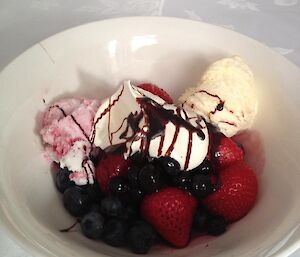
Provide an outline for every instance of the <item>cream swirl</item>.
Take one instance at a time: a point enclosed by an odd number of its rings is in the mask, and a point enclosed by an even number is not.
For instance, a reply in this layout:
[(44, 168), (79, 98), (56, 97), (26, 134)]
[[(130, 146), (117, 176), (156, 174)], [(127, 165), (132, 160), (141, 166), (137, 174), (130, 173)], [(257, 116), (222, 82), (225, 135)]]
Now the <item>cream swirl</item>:
[(104, 149), (113, 145), (126, 144), (125, 158), (139, 151), (143, 152), (152, 157), (170, 156), (179, 162), (182, 170), (190, 170), (201, 164), (207, 154), (209, 141), (208, 133), (205, 121), (199, 115), (172, 104), (168, 104), (161, 98), (149, 92), (135, 86), (131, 85), (130, 81), (125, 81), (121, 87), (110, 97), (104, 101), (97, 111), (94, 122), (94, 129), (91, 138), (91, 140), (95, 145)]

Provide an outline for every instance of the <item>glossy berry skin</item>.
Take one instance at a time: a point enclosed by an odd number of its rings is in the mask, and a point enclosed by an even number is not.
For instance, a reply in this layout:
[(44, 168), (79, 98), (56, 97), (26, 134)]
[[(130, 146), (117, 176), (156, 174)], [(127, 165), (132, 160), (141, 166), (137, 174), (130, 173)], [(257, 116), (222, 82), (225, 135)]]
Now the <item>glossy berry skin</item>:
[(129, 193), (131, 202), (134, 204), (139, 204), (142, 200), (144, 196), (144, 194), (142, 190), (138, 188), (134, 189), (131, 189)]
[(145, 197), (141, 205), (141, 213), (144, 219), (154, 227), (161, 236), (176, 247), (185, 247), (188, 243), (190, 239), (190, 235), (193, 219), (198, 203), (196, 199), (187, 192), (173, 187), (168, 187), (162, 189), (158, 192)]
[(135, 206), (131, 205), (127, 205), (124, 209), (121, 215), (120, 214), (120, 218), (124, 220), (131, 221), (137, 218), (139, 214), (139, 209)]
[(168, 175), (173, 176), (178, 176), (180, 172), (180, 165), (177, 161), (172, 158), (168, 156), (164, 157), (160, 157), (157, 162), (160, 166)]
[(206, 210), (205, 211), (202, 207), (198, 207), (195, 214), (193, 222), (193, 229), (194, 229), (198, 232), (205, 232), (207, 229), (207, 224), (209, 219), (209, 215)]
[(98, 183), (96, 182), (92, 184), (87, 186), (86, 189), (85, 189), (88, 195), (90, 200), (95, 203), (100, 203), (102, 198), (103, 198), (103, 193), (102, 193)]
[(199, 199), (201, 199), (207, 196), (213, 192), (214, 191), (214, 187), (209, 176), (202, 175), (198, 174), (195, 174), (192, 179), (191, 190), (192, 194)]
[(238, 220), (247, 214), (253, 206), (255, 202), (257, 194), (258, 186), (256, 176), (250, 167), (243, 161), (238, 161), (225, 168), (221, 169), (219, 174), (220, 186), (217, 190), (202, 200), (204, 205), (208, 210), (208, 211), (214, 215), (224, 217), (227, 222), (232, 222)]
[(101, 213), (101, 209), (99, 204), (97, 203), (93, 203), (89, 209), (89, 212), (94, 212)]
[(103, 217), (100, 213), (96, 212), (89, 212), (83, 217), (80, 223), (82, 233), (87, 237), (91, 239), (101, 239), (104, 229), (104, 225), (105, 221)]
[(108, 193), (109, 191), (109, 184), (112, 178), (118, 176), (126, 176), (131, 163), (130, 159), (125, 160), (123, 156), (123, 154), (107, 154), (99, 163), (96, 168), (95, 172), (96, 174), (96, 178), (99, 184), (101, 189), (104, 193)]
[(189, 191), (191, 188), (191, 183), (192, 181), (190, 172), (182, 171), (179, 175), (172, 178), (172, 184), (181, 189), (183, 189)]
[(56, 175), (56, 179), (55, 180), (57, 189), (62, 193), (67, 189), (75, 185), (76, 184), (72, 181), (70, 181), (69, 176), (71, 172), (66, 168), (60, 168), (57, 173)]
[(154, 243), (155, 242), (156, 234), (154, 230), (150, 225), (143, 221), (138, 221), (133, 224), (128, 230), (126, 238), (127, 238), (127, 243), (132, 252), (138, 254), (146, 254), (150, 249)]
[(112, 217), (117, 217), (121, 216), (123, 211), (123, 207), (122, 203), (119, 198), (118, 198), (114, 196), (107, 196), (101, 200), (100, 209), (101, 213), (107, 216)]
[(127, 177), (129, 184), (132, 188), (137, 188), (139, 185), (138, 179), (140, 170), (141, 169), (137, 166), (133, 166), (129, 168), (128, 172)]
[(198, 173), (196, 174), (206, 175), (208, 176), (213, 174), (213, 169), (211, 161), (210, 161), (206, 158), (199, 166), (189, 172), (193, 173), (191, 174), (195, 174)]
[(109, 184), (109, 190), (113, 195), (120, 196), (124, 195), (129, 192), (130, 188), (128, 184), (128, 183), (124, 177), (117, 176), (112, 178)]
[(148, 194), (155, 192), (156, 192), (160, 189), (162, 184), (159, 170), (153, 165), (152, 164), (148, 164), (142, 168), (139, 174), (139, 183), (144, 192)]
[(213, 216), (208, 219), (207, 228), (207, 232), (209, 235), (218, 236), (226, 232), (226, 222), (224, 218), (220, 216)]
[(144, 84), (139, 84), (138, 87), (143, 89), (153, 94), (158, 96), (164, 100), (169, 104), (172, 104), (173, 102), (173, 100), (166, 91), (153, 84), (149, 83), (142, 83)]
[(222, 168), (227, 166), (234, 162), (243, 160), (244, 158), (244, 151), (230, 138), (225, 137), (223, 134), (219, 133), (215, 134), (212, 134), (210, 138), (212, 139), (211, 142), (212, 147), (211, 148), (211, 156), (213, 161), (217, 166)]
[(130, 157), (131, 162), (137, 167), (139, 167), (139, 168), (146, 165), (148, 163), (148, 159), (145, 155), (140, 152), (137, 152), (131, 156)]
[(86, 192), (81, 188), (77, 186), (76, 186), (69, 188), (64, 192), (63, 196), (63, 200), (64, 206), (70, 214), (76, 217), (80, 216), (86, 213), (86, 212), (90, 207), (90, 201), (88, 196)]
[(115, 247), (119, 247), (125, 244), (126, 240), (126, 237), (125, 237), (127, 230), (127, 226), (126, 221), (125, 221), (118, 219), (109, 219), (105, 225), (105, 227), (103, 236), (103, 240), (108, 244)]

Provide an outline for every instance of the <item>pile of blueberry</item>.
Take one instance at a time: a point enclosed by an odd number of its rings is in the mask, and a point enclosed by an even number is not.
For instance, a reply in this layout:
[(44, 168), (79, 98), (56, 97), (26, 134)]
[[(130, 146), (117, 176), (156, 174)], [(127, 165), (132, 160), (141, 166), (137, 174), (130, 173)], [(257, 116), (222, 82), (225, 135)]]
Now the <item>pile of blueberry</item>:
[[(58, 189), (63, 195), (63, 200), (64, 206), (69, 213), (78, 219), (83, 234), (90, 239), (101, 240), (110, 245), (116, 247), (127, 246), (132, 252), (140, 254), (147, 253), (153, 244), (160, 238), (150, 224), (143, 220), (139, 212), (140, 204), (145, 195), (153, 193), (158, 191), (165, 186), (174, 186), (188, 191), (198, 199), (202, 199), (216, 190), (217, 186), (217, 177), (214, 172), (210, 161), (206, 160), (198, 167), (194, 170), (189, 172), (181, 171), (179, 163), (175, 160), (169, 157), (163, 157), (156, 159), (143, 158), (140, 154), (135, 154), (132, 158), (133, 165), (130, 166), (126, 177), (117, 176), (111, 179), (109, 186), (109, 194), (103, 194), (97, 181), (93, 184), (84, 186), (78, 186), (69, 180), (70, 171), (65, 168), (58, 171), (56, 178), (56, 185)], [(219, 235), (225, 232), (226, 228), (226, 222), (222, 217), (218, 217), (211, 215), (200, 205), (194, 217), (193, 229), (197, 232), (206, 233), (213, 235)]]

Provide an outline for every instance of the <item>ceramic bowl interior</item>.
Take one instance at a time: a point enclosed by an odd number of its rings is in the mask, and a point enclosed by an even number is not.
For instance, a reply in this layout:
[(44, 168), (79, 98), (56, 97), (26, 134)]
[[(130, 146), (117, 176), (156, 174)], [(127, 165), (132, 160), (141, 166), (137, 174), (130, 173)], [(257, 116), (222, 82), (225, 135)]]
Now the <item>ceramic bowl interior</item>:
[(39, 43), (12, 62), (0, 75), (0, 130), (1, 134), (0, 147), (0, 212), (2, 223), (19, 243), (38, 256), (83, 256), (87, 257), (112, 256), (133, 256), (129, 251), (89, 240), (82, 236), (78, 229), (69, 233), (62, 233), (58, 230), (67, 227), (75, 221), (63, 208), (61, 196), (54, 187), (49, 164), (43, 159), (41, 142), (38, 133), (38, 122), (40, 113), (47, 104), (61, 97), (82, 96), (104, 98), (113, 92), (123, 79), (130, 79), (134, 82), (150, 81), (166, 89), (176, 99), (186, 88), (196, 83), (207, 66), (217, 59), (239, 54), (251, 67), (256, 77), (259, 99), (259, 111), (253, 128), (260, 136), (264, 149), (264, 155), (261, 146), (251, 150), (248, 157), (251, 164), (256, 167), (261, 166), (264, 159), (264, 169), (259, 174), (259, 195), (257, 203), (253, 209), (245, 218), (230, 226), (227, 233), (219, 237), (202, 237), (193, 239), (189, 247), (179, 250), (159, 245), (155, 247), (148, 256), (203, 256), (283, 256), (290, 253), (297, 248), (299, 243), (300, 205), (300, 173), (299, 114), (293, 106), (300, 106), (298, 95), (299, 91), (300, 72), (294, 65), (268, 48), (253, 40), (229, 30), (202, 23), (169, 18), (128, 18), (97, 22), (66, 31)]

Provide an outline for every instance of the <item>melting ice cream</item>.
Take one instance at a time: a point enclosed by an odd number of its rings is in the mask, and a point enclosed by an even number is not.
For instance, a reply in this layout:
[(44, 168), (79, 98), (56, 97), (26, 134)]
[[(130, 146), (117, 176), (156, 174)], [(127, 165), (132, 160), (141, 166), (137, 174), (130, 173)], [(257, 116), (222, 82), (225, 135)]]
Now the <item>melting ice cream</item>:
[(196, 87), (189, 88), (179, 99), (179, 101), (183, 107), (195, 112), (205, 117), (206, 121), (215, 126), (221, 132), (228, 137), (232, 136), (243, 130), (250, 128), (257, 112), (257, 97), (255, 93), (254, 80), (253, 74), (248, 65), (244, 63), (240, 57), (234, 56), (235, 57), (221, 59), (211, 65), (204, 74)]

